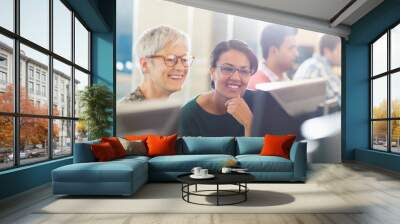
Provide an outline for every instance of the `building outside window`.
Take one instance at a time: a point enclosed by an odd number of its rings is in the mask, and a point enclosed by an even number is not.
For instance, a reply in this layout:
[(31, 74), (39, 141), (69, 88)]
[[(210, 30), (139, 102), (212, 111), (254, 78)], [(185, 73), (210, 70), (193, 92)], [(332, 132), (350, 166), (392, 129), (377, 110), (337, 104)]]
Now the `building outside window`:
[[(6, 91), (14, 91), (15, 87), (13, 70), (13, 66), (19, 66), (20, 71), (17, 77), (20, 81), (20, 94), (18, 99), (10, 100), (11, 105), (1, 105), (5, 102), (0, 101), (0, 122), (7, 130), (0, 135), (0, 156), (5, 159), (0, 161), (0, 171), (28, 164), (36, 163), (60, 157), (72, 155), (74, 140), (87, 140), (85, 127), (76, 128), (79, 114), (74, 114), (71, 105), (79, 101), (78, 88), (73, 92), (71, 88), (65, 87), (80, 83), (82, 79), (89, 79), (91, 74), (89, 57), (90, 47), (90, 32), (87, 27), (75, 14), (71, 7), (67, 7), (67, 2), (60, 0), (51, 0), (51, 5), (49, 0), (36, 0), (34, 1), (19, 1), (18, 13), (10, 12), (18, 22), (16, 30), (20, 33), (15, 33), (13, 29), (6, 32), (0, 29), (0, 84), (4, 83), (13, 87)], [(17, 113), (13, 109), (4, 112), (4, 108), (14, 108), (14, 101), (21, 110)], [(4, 93), (8, 96), (14, 96), (13, 92), (7, 92), (0, 87), (0, 98)], [(53, 78), (53, 89), (47, 94), (50, 78)], [(49, 114), (50, 99), (53, 99), (53, 113)], [(61, 57), (63, 62), (57, 63), (53, 53)], [(19, 132), (14, 136), (14, 125), (18, 125)], [(1, 4), (12, 4), (8, 9), (14, 9), (12, 0)], [(16, 62), (12, 60), (15, 52), (20, 60)], [(34, 131), (40, 134), (33, 139), (30, 134)], [(56, 106), (62, 93), (62, 105)], [(73, 73), (79, 73), (78, 77), (74, 79)], [(15, 51), (15, 44), (18, 44), (19, 51)], [(50, 48), (50, 42), (53, 42), (53, 52)], [(61, 87), (59, 83), (60, 78), (64, 82)], [(11, 31), (16, 35), (9, 35)], [(38, 10), (44, 13), (37, 14)], [(89, 86), (89, 81), (84, 83)], [(73, 61), (72, 55), (76, 56)], [(53, 25), (51, 30), (49, 24)], [(49, 71), (54, 71), (51, 75)]]

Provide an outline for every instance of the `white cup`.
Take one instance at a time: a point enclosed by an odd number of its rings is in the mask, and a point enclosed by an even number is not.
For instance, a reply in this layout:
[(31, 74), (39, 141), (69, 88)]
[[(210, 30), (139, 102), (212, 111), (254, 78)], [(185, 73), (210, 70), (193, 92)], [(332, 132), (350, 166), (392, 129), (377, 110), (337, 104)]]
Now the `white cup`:
[(200, 172), (200, 176), (207, 176), (208, 174), (208, 169), (201, 169)]
[(233, 170), (231, 168), (227, 167), (222, 167), (222, 168), (221, 172), (224, 173), (229, 173)]
[(196, 167), (192, 168), (191, 172), (195, 175), (199, 176), (200, 175), (201, 175), (200, 171), (202, 170), (202, 167)]

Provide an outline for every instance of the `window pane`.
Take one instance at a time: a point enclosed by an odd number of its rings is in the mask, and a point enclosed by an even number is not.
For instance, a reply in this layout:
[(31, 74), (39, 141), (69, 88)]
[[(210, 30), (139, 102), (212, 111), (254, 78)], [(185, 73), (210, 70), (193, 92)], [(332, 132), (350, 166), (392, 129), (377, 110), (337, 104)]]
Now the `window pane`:
[(385, 76), (380, 78), (372, 80), (373, 94), (372, 92), (373, 102), (373, 118), (387, 118), (387, 77)]
[(391, 116), (394, 117), (400, 118), (400, 88), (399, 90), (400, 84), (400, 72), (396, 73), (391, 75)]
[(72, 12), (59, 0), (53, 0), (53, 18), (54, 16), (53, 25), (53, 39), (54, 37), (53, 44), (54, 42), (53, 51), (69, 60), (73, 59), (71, 57), (72, 46), (71, 42), (72, 34), (72, 23), (71, 25)]
[(53, 92), (52, 90), (53, 98), (53, 115), (61, 116), (66, 117), (72, 117), (72, 83), (71, 66), (65, 64), (59, 61), (54, 59), (53, 62)]
[(88, 50), (89, 46), (89, 34), (85, 27), (83, 26), (77, 18), (75, 18), (75, 63), (86, 69), (89, 69), (89, 54)]
[(391, 122), (391, 142), (392, 140), (391, 147), (391, 151), (393, 152), (400, 153), (400, 120), (394, 120), (392, 121)]
[(373, 50), (372, 54), (373, 54), (372, 60), (373, 59), (372, 63), (373, 69), (373, 73), (374, 77), (376, 75), (387, 71), (387, 33), (380, 38), (373, 44)]
[(5, 112), (14, 112), (14, 84), (13, 61), (13, 40), (2, 35), (0, 35), (0, 111)]
[(13, 5), (13, 0), (1, 0), (0, 3), (0, 26), (7, 29), (11, 31), (14, 31), (13, 26), (14, 8)]
[(80, 71), (81, 70), (75, 69), (75, 117), (79, 117), (81, 113), (81, 109), (79, 105), (80, 99), (80, 92), (85, 89), (85, 87), (89, 85), (89, 75)]
[(26, 164), (48, 159), (49, 158), (48, 149), (48, 119), (39, 118), (22, 117), (20, 120), (20, 164)]
[(53, 120), (53, 157), (58, 157), (67, 155), (71, 155), (72, 153), (72, 122), (71, 120)]
[(22, 36), (39, 45), (43, 47), (48, 48), (49, 42), (49, 0), (34, 0), (36, 1), (28, 0), (20, 0), (20, 31)]
[(75, 122), (75, 143), (79, 142), (83, 142), (88, 140), (88, 131), (87, 127), (86, 122), (82, 121), (84, 120), (80, 120)]
[(0, 170), (5, 168), (12, 167), (14, 163), (13, 148), (13, 118), (9, 116), (0, 116), (0, 166)]
[(381, 150), (383, 151), (387, 151), (387, 121), (373, 121), (372, 124), (372, 133), (373, 145), (373, 149)]
[(394, 69), (400, 67), (400, 24), (391, 30), (391, 69)]
[(48, 94), (48, 56), (21, 44), (20, 80), (21, 84), (20, 93), (20, 107), (21, 113), (30, 114), (48, 115)]

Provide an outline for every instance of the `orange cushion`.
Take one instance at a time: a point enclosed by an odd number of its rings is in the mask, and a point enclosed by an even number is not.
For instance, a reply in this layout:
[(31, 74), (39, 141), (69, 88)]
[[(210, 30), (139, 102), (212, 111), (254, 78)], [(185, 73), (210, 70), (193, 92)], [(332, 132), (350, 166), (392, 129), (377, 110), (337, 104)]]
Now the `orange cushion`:
[(101, 140), (101, 142), (109, 142), (112, 147), (114, 151), (117, 158), (125, 157), (126, 156), (126, 152), (123, 146), (120, 142), (118, 138), (114, 137), (103, 137)]
[(91, 145), (91, 149), (97, 161), (107, 161), (112, 160), (117, 158), (117, 157), (114, 150), (112, 146), (109, 142), (104, 142), (97, 144), (93, 144)]
[(296, 136), (294, 135), (280, 135), (282, 136), (276, 135), (270, 135), (266, 134), (264, 137), (264, 144), (262, 149), (260, 153), (260, 155), (265, 156), (278, 156), (290, 159), (290, 150), (292, 145), (296, 138)]
[(175, 133), (174, 135), (168, 136), (148, 136), (146, 141), (148, 148), (148, 156), (155, 157), (153, 156), (170, 155), (175, 155), (176, 153), (176, 142), (177, 136)]
[(126, 139), (132, 141), (140, 140), (145, 142), (148, 136), (137, 136), (131, 135), (127, 135), (123, 137)]

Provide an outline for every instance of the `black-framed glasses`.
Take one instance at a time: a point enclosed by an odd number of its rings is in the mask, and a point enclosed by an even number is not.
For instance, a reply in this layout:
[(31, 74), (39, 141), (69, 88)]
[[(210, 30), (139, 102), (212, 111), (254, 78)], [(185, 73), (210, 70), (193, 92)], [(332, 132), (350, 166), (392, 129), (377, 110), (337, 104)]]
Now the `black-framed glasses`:
[(252, 70), (248, 68), (237, 68), (233, 66), (229, 65), (217, 65), (216, 67), (219, 69), (222, 74), (232, 76), (236, 71), (239, 72), (240, 76), (243, 77), (247, 77), (251, 76), (254, 72), (252, 72)]
[(171, 54), (166, 56), (160, 55), (153, 55), (146, 57), (149, 58), (161, 58), (163, 59), (166, 66), (171, 67), (175, 66), (178, 62), (178, 60), (180, 60), (184, 67), (189, 67), (193, 62), (195, 57), (186, 55), (182, 56), (178, 56)]

